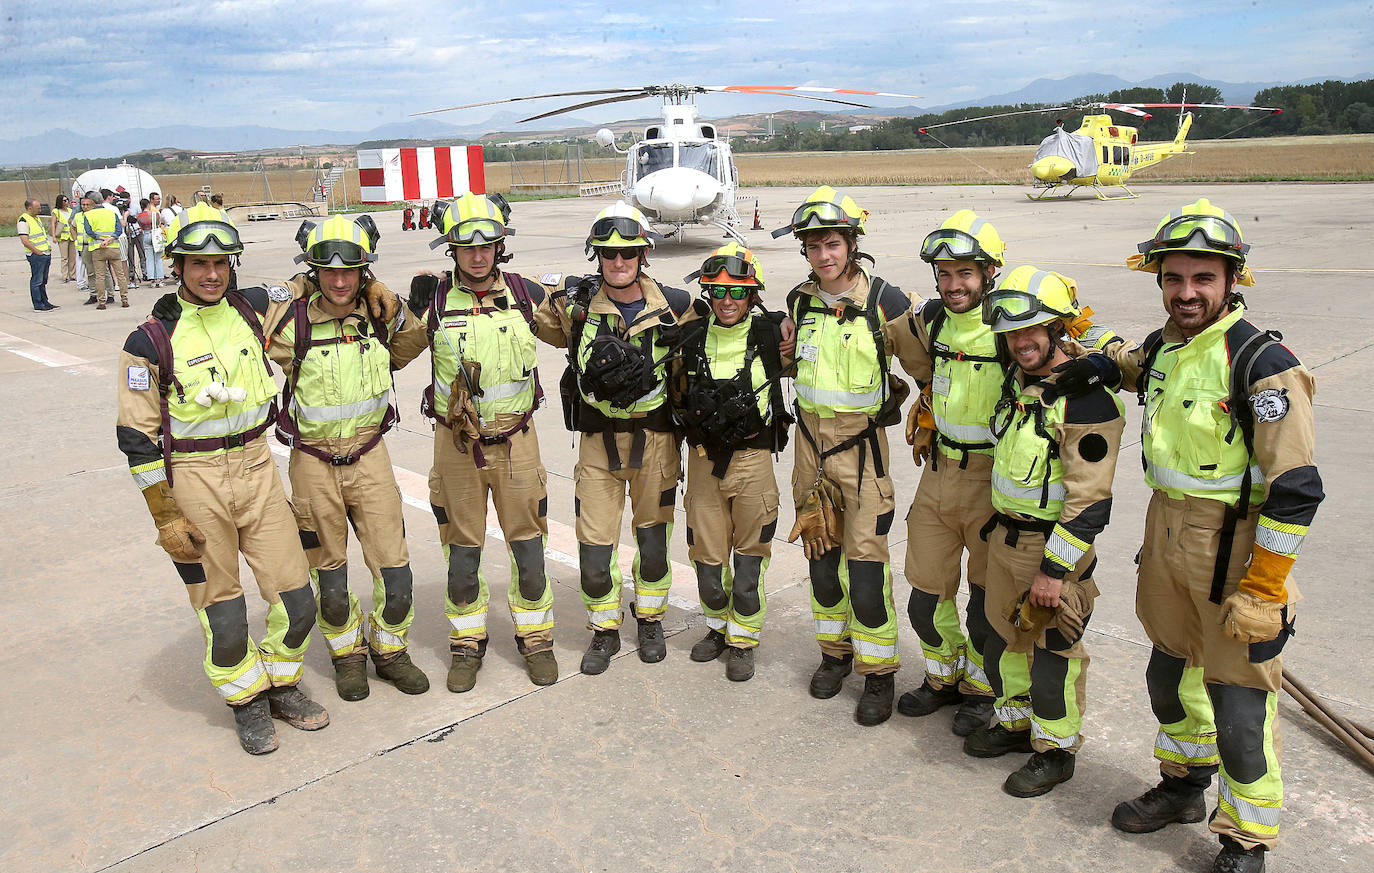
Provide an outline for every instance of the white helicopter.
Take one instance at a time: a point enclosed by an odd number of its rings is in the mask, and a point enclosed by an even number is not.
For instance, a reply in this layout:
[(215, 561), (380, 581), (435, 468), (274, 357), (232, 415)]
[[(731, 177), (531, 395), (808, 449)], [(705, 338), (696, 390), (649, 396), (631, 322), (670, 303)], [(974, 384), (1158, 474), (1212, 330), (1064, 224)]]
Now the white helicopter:
[(663, 98), (662, 122), (646, 127), (643, 138), (625, 151), (615, 146), (615, 134), (605, 127), (595, 133), (596, 142), (626, 156), (626, 167), (621, 177), (622, 194), (656, 224), (672, 228), (665, 235), (680, 235), (688, 225), (713, 225), (744, 245), (745, 240), (736, 228), (742, 222), (734, 205), (739, 178), (728, 139), (720, 138), (714, 125), (701, 120), (695, 102), (696, 94), (719, 92), (794, 97), (868, 109), (871, 105), (819, 94), (869, 96), (921, 99), (914, 95), (872, 91), (804, 86), (708, 86), (671, 84), (640, 87), (562, 92), (495, 100), (421, 112), (417, 115), (546, 98), (584, 96), (597, 98), (519, 120), (523, 123), (599, 105), (656, 96)]

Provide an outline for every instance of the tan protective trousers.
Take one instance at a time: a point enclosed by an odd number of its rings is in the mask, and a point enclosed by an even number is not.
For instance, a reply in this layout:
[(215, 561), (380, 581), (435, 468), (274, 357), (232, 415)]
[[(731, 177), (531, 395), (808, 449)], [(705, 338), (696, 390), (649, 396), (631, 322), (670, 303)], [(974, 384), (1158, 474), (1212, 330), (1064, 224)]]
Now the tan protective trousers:
[(620, 468), (612, 470), (603, 434), (580, 434), (579, 459), (575, 468), (575, 508), (582, 597), (588, 616), (589, 630), (612, 630), (621, 627), (621, 579), (617, 552), (626, 493), (630, 500), (636, 547), (633, 569), (635, 597), (634, 612), (641, 620), (660, 621), (665, 613), (671, 580), (671, 565), (668, 552), (681, 467), (678, 437), (672, 432), (643, 431), (644, 446), (639, 466), (632, 466), (634, 433), (613, 433)]
[[(956, 684), (967, 695), (988, 696), (992, 694), (984, 668), (983, 650), (990, 630), (984, 618), (984, 595), (988, 548), (979, 532), (992, 516), (990, 479), (992, 459), (987, 455), (970, 452), (962, 469), (958, 460), (941, 453), (937, 445), (925, 468), (907, 518), (906, 579), (914, 589), (909, 606), (910, 618), (918, 636), (925, 660), (926, 682), (937, 689)], [(970, 596), (965, 635), (960, 627), (956, 599), (966, 551)]]
[(730, 647), (752, 648), (758, 645), (766, 606), (764, 579), (778, 520), (779, 491), (769, 450), (753, 448), (734, 451), (722, 479), (713, 475), (714, 462), (691, 446), (687, 451), (687, 490), (684, 498), (689, 556), (697, 572), (699, 594), (708, 626), (725, 635)]
[[(289, 467), (293, 508), (319, 597), (318, 621), (334, 659), (368, 651), (369, 642), (374, 653), (381, 659), (405, 650), (408, 630), (413, 620), (412, 595), (413, 586), (405, 537), (401, 497), (385, 442), (380, 442), (351, 465), (335, 465), (297, 449), (291, 452)], [(369, 615), (371, 634), (362, 627), (361, 603), (347, 586), (348, 527), (352, 523), (373, 581), (374, 609)], [(314, 446), (332, 454), (347, 455), (367, 442), (377, 431), (375, 427), (362, 429), (354, 438), (313, 441)]]
[[(507, 597), (520, 650), (526, 654), (551, 648), (553, 635), (552, 590), (545, 573), (544, 546), (547, 530), (546, 472), (541, 460), (538, 439), (533, 427), (511, 436), (508, 442), (482, 447), (486, 466), (478, 468), (471, 446), (461, 454), (454, 445), (452, 430), (440, 423), (435, 432), (433, 463), (429, 478), (430, 498), (449, 570), (445, 609), (451, 625), (450, 648), (485, 651), (489, 588), (480, 568), (481, 553), (487, 534), (487, 506), (490, 498), (510, 554), (511, 578)], [(497, 427), (508, 426), (503, 419), (496, 422)]]
[[(1086, 702), (1086, 674), (1090, 659), (1081, 638), (1069, 642), (1053, 624), (1035, 636), (1018, 630), (1005, 618), (1024, 593), (1029, 591), (1043, 559), (1046, 534), (1031, 530), (1014, 530), (1000, 522), (988, 535), (986, 618), (993, 631), (985, 650), (987, 676), (995, 694), (995, 717), (1008, 730), (1030, 729), (1034, 750), (1044, 752), (1055, 747), (1076, 753), (1083, 743), (1082, 725)], [(1096, 564), (1095, 549), (1090, 547), (1063, 580), (1063, 591), (1076, 587), (1087, 596), (1088, 616), (1099, 592), (1092, 577), (1083, 578)]]
[[(1280, 766), (1281, 748), (1276, 710), (1282, 670), (1281, 651), (1289, 633), (1285, 630), (1274, 642), (1250, 644), (1234, 641), (1220, 626), (1221, 607), (1210, 597), (1225, 508), (1219, 501), (1190, 497), (1175, 500), (1156, 490), (1149, 505), (1138, 576), (1136, 612), (1154, 647), (1146, 677), (1153, 708), (1161, 726), (1154, 747), (1162, 773), (1183, 778), (1190, 769), (1220, 765), (1219, 800), (1211, 831), (1230, 836), (1245, 845), (1276, 845), (1283, 794)], [(1236, 591), (1252, 553), (1258, 507), (1236, 525), (1222, 601)], [(1287, 618), (1291, 623), (1299, 592), (1289, 576)]]
[[(278, 473), (265, 439), (260, 436), (242, 448), (216, 454), (173, 457), (173, 496), (187, 519), (198, 527), (206, 539), (199, 564), (176, 564), (206, 637), (205, 671), (229, 704), (244, 704), (268, 687), (298, 684), (316, 610), (308, 566)], [(253, 572), (262, 598), (269, 604), (266, 636), (256, 646), (248, 633), (246, 604), (239, 577), (240, 551)]]
[[(855, 671), (860, 674), (895, 673), (899, 667), (896, 617), (893, 601), (887, 540), (895, 510), (893, 483), (886, 470), (890, 456), (885, 429), (876, 431), (878, 454), (875, 459), (871, 440), (825, 459), (824, 474), (838, 485), (845, 501), (842, 546), (809, 563), (813, 614), (817, 639), (823, 654), (841, 658), (853, 653)], [(799, 420), (824, 451), (863, 429), (869, 418), (861, 414), (841, 414), (825, 419), (803, 410)], [(792, 486), (794, 505), (817, 481), (818, 452), (801, 432), (793, 439), (796, 449)]]
[(73, 281), (76, 276), (76, 257), (74, 241), (70, 239), (56, 241), (56, 247), (61, 252), (62, 272), (63, 281)]
[(113, 270), (115, 279), (119, 289), (122, 303), (128, 303), (128, 284), (127, 265), (122, 258), (118, 247), (95, 248), (91, 252), (92, 269), (94, 273), (94, 287), (98, 300), (103, 303), (111, 294), (109, 270)]

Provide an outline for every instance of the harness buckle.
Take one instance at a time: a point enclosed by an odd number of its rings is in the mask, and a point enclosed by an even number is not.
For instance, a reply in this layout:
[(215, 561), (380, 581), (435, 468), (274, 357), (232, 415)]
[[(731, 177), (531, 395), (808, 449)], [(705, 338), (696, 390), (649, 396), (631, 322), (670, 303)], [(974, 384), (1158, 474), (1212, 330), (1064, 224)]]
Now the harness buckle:
[(339, 455), (335, 454), (330, 457), (329, 462), (332, 466), (349, 466), (354, 464), (358, 459), (357, 454), (343, 455)]

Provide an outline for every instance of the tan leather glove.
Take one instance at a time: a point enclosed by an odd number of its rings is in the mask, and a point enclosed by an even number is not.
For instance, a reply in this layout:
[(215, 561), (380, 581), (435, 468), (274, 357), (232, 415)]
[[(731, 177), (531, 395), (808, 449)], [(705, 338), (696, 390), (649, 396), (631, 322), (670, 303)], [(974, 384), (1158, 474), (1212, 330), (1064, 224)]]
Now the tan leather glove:
[(400, 298), (393, 292), (378, 282), (368, 282), (364, 288), (363, 293), (372, 316), (380, 320), (383, 324), (390, 325), (395, 318), (400, 308)]
[(1268, 642), (1278, 637), (1283, 625), (1282, 620), (1283, 602), (1269, 601), (1243, 590), (1238, 590), (1227, 598), (1221, 605), (1219, 623), (1227, 635), (1242, 643)]
[(931, 387), (926, 384), (909, 410), (906, 425), (906, 442), (912, 447), (913, 460), (917, 466), (921, 466), (933, 449), (936, 432), (936, 425), (931, 405)]
[(844, 515), (845, 505), (843, 494), (838, 485), (823, 474), (817, 482), (817, 487), (820, 493), (822, 509), (826, 525), (826, 532), (830, 547), (836, 547), (842, 544), (843, 540)]
[(1038, 639), (1044, 629), (1055, 619), (1056, 609), (1032, 604), (1029, 599), (1029, 589), (1004, 612), (1004, 618), (1016, 628), (1019, 633), (1032, 636)]
[(819, 487), (812, 487), (804, 494), (802, 500), (796, 505), (796, 521), (788, 537), (788, 542), (794, 542), (801, 536), (805, 554), (808, 560), (818, 560), (836, 544), (830, 542), (823, 504), (823, 497)]
[(1087, 619), (1093, 608), (1093, 599), (1079, 582), (1065, 582), (1060, 593), (1060, 605), (1056, 611), (1054, 623), (1067, 642), (1073, 645), (1082, 637)]
[[(461, 453), (466, 454), (470, 443), (480, 439), (479, 421), (474, 402), (462, 374), (457, 374), (451, 386), (451, 391), (446, 422), (450, 426), (455, 447)], [(473, 385), (477, 384), (476, 379), (472, 374), (472, 368), (464, 362), (463, 367), (470, 372), (469, 378), (473, 379)], [(476, 365), (479, 375), (481, 365)]]
[(157, 544), (165, 550), (174, 561), (181, 563), (195, 563), (203, 556), (201, 548), (207, 540), (197, 526), (185, 517), (175, 500), (167, 483), (163, 481), (144, 488), (142, 492), (158, 531)]

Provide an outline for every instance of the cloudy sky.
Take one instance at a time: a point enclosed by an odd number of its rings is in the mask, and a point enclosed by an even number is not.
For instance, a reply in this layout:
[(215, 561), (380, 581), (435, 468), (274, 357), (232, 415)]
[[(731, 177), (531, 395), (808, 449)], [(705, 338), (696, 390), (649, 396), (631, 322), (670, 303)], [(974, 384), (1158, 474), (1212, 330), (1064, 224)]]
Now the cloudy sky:
[[(780, 0), (643, 4), (490, 0), (486, 2), (277, 2), (273, 0), (108, 3), (7, 3), (0, 35), (0, 140), (62, 127), (80, 131), (180, 124), (365, 130), (428, 109), (480, 100), (562, 90), (684, 82), (700, 84), (809, 84), (921, 94), (921, 105), (937, 105), (1014, 90), (1037, 78), (1096, 72), (1137, 79), (1175, 71), (1223, 81), (1290, 81), (1316, 76), (1351, 76), (1369, 72), (1374, 0), (1309, 0), (1296, 23), (1270, 0), (1214, 0), (1204, 3), (947, 0), (840, 3)], [(703, 104), (707, 115), (780, 108), (787, 100), (713, 97)], [(652, 114), (648, 101), (577, 113), (598, 121)], [(435, 116), (459, 125), (483, 121), (487, 109)], [(560, 104), (524, 104), (540, 111)]]

